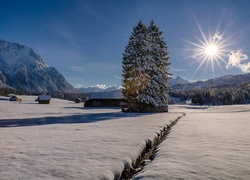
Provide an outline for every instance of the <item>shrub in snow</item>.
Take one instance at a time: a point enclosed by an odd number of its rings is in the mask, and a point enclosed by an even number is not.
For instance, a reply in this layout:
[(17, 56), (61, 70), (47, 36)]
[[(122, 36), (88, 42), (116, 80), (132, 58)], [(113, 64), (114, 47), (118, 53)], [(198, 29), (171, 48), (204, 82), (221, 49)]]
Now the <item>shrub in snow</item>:
[(168, 93), (170, 90), (168, 83), (171, 74), (168, 72), (169, 60), (166, 43), (163, 40), (163, 32), (159, 30), (158, 26), (156, 25), (154, 21), (151, 21), (150, 26), (146, 27), (142, 21), (139, 22), (133, 29), (132, 35), (129, 38), (128, 44), (125, 48), (125, 52), (123, 55), (122, 68), (123, 66), (123, 89), (122, 91), (124, 96), (128, 103), (129, 111), (144, 112), (166, 111), (167, 107), (168, 97)]

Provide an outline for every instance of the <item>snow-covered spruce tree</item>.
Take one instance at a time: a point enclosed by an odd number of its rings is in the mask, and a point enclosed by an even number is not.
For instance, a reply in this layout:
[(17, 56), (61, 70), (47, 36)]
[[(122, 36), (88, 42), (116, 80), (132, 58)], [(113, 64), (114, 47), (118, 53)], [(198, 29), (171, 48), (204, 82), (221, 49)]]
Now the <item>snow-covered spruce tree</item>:
[(147, 56), (148, 63), (148, 67), (146, 67), (149, 75), (151, 78), (147, 87), (147, 91), (143, 96), (143, 100), (148, 104), (152, 104), (156, 109), (156, 111), (161, 111), (164, 106), (166, 106), (168, 102), (168, 93), (170, 90), (168, 83), (171, 74), (167, 71), (169, 71), (168, 66), (170, 65), (169, 60), (166, 43), (163, 39), (163, 32), (159, 30), (159, 27), (155, 24), (156, 23), (152, 20), (148, 29), (147, 35), (148, 39), (148, 58)]
[(146, 84), (147, 84), (148, 76), (144, 71), (144, 65), (146, 61), (147, 49), (147, 28), (143, 22), (139, 21), (138, 23), (133, 29), (132, 35), (129, 37), (129, 41), (127, 46), (125, 48), (125, 52), (123, 55), (122, 68), (123, 66), (123, 75), (122, 73), (123, 79), (123, 94), (128, 103), (130, 109), (135, 109), (135, 107), (133, 107), (139, 103), (138, 99), (139, 95), (143, 93)]
[(162, 36), (163, 32), (159, 30), (156, 24), (152, 20), (148, 29), (141, 20), (134, 28), (131, 36), (130, 36), (128, 44), (125, 49), (125, 53), (123, 55), (122, 68), (123, 66), (123, 94), (128, 103), (129, 109), (130, 111), (141, 112), (148, 112), (163, 111), (163, 107), (167, 105), (168, 97), (169, 86), (167, 84), (169, 77), (168, 69), (167, 66), (171, 63), (168, 63), (167, 50), (166, 44), (163, 40)]

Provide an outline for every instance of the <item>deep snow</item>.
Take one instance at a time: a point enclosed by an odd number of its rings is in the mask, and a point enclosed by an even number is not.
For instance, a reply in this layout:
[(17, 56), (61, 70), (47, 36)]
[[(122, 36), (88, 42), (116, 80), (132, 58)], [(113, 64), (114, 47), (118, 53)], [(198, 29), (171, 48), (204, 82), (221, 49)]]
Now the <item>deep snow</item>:
[(0, 97), (0, 179), (108, 179), (113, 179), (119, 176), (125, 166), (130, 166), (132, 162), (144, 148), (146, 139), (153, 139), (161, 128), (183, 114), (185, 114), (172, 129), (166, 140), (159, 147), (155, 159), (142, 170), (134, 179), (250, 179), (250, 173), (250, 117), (250, 105), (244, 105), (209, 107), (185, 106), (170, 106), (169, 113), (150, 114), (130, 113), (121, 113), (120, 109), (102, 108), (83, 108), (83, 105), (64, 100), (53, 99), (49, 105), (41, 105), (34, 101), (36, 97), (28, 96), (22, 96), (24, 102), (11, 102), (5, 97)]
[(51, 104), (38, 104), (34, 101), (36, 97), (22, 96), (24, 102), (11, 102), (2, 96), (0, 99), (1, 114), (0, 119), (0, 179), (113, 179), (120, 174), (125, 166), (130, 166), (132, 161), (137, 158), (138, 155), (144, 147), (147, 139), (153, 139), (161, 128), (181, 115), (181, 113), (143, 114), (123, 113), (119, 109), (105, 109), (83, 108), (82, 104), (76, 104), (67, 100), (52, 99)]
[(177, 125), (173, 127), (167, 139), (160, 145), (158, 154), (153, 162), (146, 166), (142, 172), (137, 175), (135, 179), (149, 180), (153, 179), (161, 180), (170, 179), (241, 179), (250, 180), (250, 107), (249, 105), (236, 105), (234, 106), (220, 106), (202, 110), (196, 109), (197, 110), (192, 109), (192, 105), (188, 107), (182, 106), (178, 109), (175, 105), (176, 111), (186, 111), (182, 108), (190, 108), (186, 114), (188, 114), (180, 120)]

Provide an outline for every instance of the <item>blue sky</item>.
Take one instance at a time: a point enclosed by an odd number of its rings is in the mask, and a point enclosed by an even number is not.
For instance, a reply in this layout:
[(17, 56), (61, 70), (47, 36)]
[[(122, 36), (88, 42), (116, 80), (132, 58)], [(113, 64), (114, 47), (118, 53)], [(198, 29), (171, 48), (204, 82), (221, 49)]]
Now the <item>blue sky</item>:
[[(179, 76), (191, 81), (198, 80), (203, 80), (228, 74), (237, 74), (249, 72), (250, 66), (248, 56), (250, 56), (250, 10), (250, 1), (245, 0), (128, 0), (17, 0), (1, 0), (0, 5), (0, 39), (2, 39), (26, 45), (34, 49), (43, 59), (46, 64), (59, 70), (72, 85), (80, 84), (86, 87), (98, 84), (113, 85), (121, 86), (121, 69), (122, 56), (134, 26), (141, 20), (147, 25), (153, 19), (164, 33), (164, 39), (167, 43), (170, 61), (171, 62), (170, 71), (174, 77)], [(205, 40), (210, 41), (217, 46), (217, 55), (212, 57), (207, 57), (204, 48), (209, 45)]]

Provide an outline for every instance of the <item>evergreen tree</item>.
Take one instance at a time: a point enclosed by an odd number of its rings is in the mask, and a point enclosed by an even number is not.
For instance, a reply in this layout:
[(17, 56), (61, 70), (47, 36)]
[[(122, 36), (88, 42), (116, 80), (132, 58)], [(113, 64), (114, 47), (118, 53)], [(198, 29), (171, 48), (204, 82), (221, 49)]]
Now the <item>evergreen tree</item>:
[(148, 29), (141, 20), (134, 28), (132, 34), (129, 39), (128, 45), (126, 46), (122, 64), (123, 70), (123, 94), (126, 100), (128, 101), (130, 109), (133, 111), (161, 111), (161, 107), (167, 106), (168, 98), (168, 93), (171, 88), (167, 85), (170, 75), (168, 72), (168, 68), (169, 64), (167, 55), (168, 55), (166, 43), (163, 40), (163, 32), (159, 30), (157, 25), (152, 20)]
[(148, 48), (149, 46), (147, 59), (148, 61), (148, 65), (146, 68), (150, 77), (150, 81), (148, 85), (147, 90), (146, 96), (144, 96), (144, 101), (149, 104), (151, 104), (157, 107), (166, 105), (168, 102), (168, 92), (170, 91), (170, 87), (168, 85), (169, 78), (171, 74), (168, 71), (168, 66), (171, 64), (167, 61), (169, 60), (166, 43), (164, 42), (163, 37), (163, 32), (159, 30), (158, 26), (157, 26), (153, 20), (152, 20), (148, 29), (148, 34), (147, 32), (148, 40)]
[(138, 102), (138, 96), (143, 92), (144, 88), (144, 84), (147, 84), (147, 79), (148, 79), (147, 75), (144, 71), (145, 57), (147, 53), (147, 28), (143, 22), (139, 20), (139, 23), (133, 28), (133, 32), (129, 39), (128, 45), (127, 45), (125, 49), (125, 53), (123, 55), (122, 68), (123, 66), (123, 94), (125, 98), (131, 106), (136, 103)]

